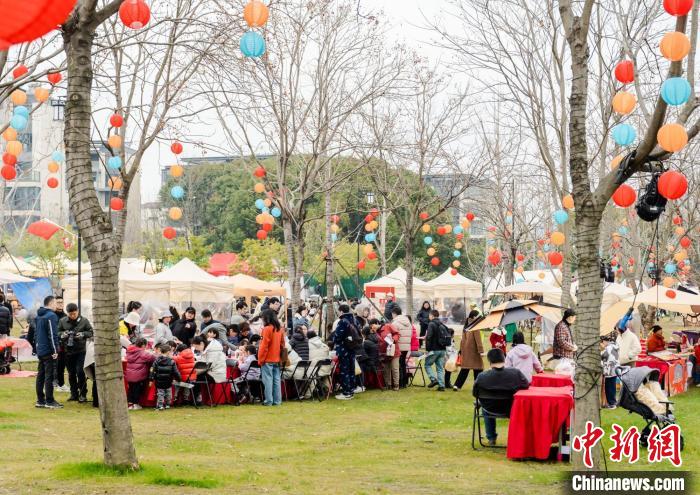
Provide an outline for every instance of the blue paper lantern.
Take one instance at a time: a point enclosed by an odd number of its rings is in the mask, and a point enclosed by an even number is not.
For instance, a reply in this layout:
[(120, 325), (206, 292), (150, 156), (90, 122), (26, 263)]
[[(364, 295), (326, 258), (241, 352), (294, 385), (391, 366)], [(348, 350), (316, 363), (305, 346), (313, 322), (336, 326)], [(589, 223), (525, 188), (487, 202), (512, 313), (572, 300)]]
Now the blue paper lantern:
[(618, 233), (621, 235), (626, 235), (628, 234), (628, 230), (627, 227), (623, 226), (621, 226), (620, 228), (619, 226)]
[(544, 269), (545, 267), (545, 263), (541, 261), (538, 263), (538, 267), (541, 269)]
[[(271, 209), (271, 213), (273, 217), (277, 218), (281, 216), (281, 212), (280, 208), (276, 207), (274, 207)], [(334, 235), (336, 234), (331, 234)]]
[(365, 242), (370, 243), (375, 241), (376, 239), (376, 234), (372, 233), (369, 233), (364, 236)]
[(52, 156), (52, 160), (56, 162), (61, 163), (65, 160), (65, 155), (60, 151), (54, 151), (51, 156)]
[(260, 210), (264, 210), (262, 209), (265, 208), (264, 200), (259, 198), (257, 200), (256, 198), (255, 204), (256, 208)]
[(461, 225), (458, 225), (453, 228), (453, 232), (456, 234), (459, 234), (463, 232), (463, 227), (462, 229)]
[(254, 31), (248, 31), (241, 37), (240, 44), (240, 49), (244, 56), (255, 58), (262, 56), (265, 52), (265, 40), (260, 34)]
[(461, 256), (461, 252), (459, 250), (455, 250), (453, 251), (453, 255), (455, 258), (459, 258)]
[(670, 262), (665, 264), (664, 271), (668, 274), (672, 274), (676, 272), (676, 265), (673, 263)]
[(337, 234), (333, 233), (331, 233), (331, 240), (332, 242), (336, 242), (338, 238)]
[(175, 199), (182, 199), (184, 196), (184, 189), (180, 186), (177, 185), (172, 187), (170, 193), (171, 193), (171, 197)]
[(266, 206), (262, 206), (264, 207), (260, 210), (264, 213), (269, 213), (269, 208)]
[(425, 245), (431, 245), (433, 242), (433, 238), (431, 236), (427, 236), (423, 238)]
[(627, 146), (631, 144), (635, 141), (636, 137), (636, 131), (632, 125), (626, 124), (619, 124), (613, 128), (612, 132), (612, 136), (615, 142), (620, 146)]
[(568, 213), (564, 210), (556, 210), (553, 216), (555, 222), (560, 225), (565, 223), (568, 221), (569, 217)]
[(550, 245), (548, 244), (544, 244), (543, 247), (543, 251), (546, 252), (550, 251)]
[(505, 220), (506, 224), (512, 224), (512, 216), (508, 215), (509, 216), (506, 216)]
[(494, 245), (496, 241), (493, 239), (488, 239), (487, 242), (488, 245)]
[(685, 78), (679, 77), (675, 77), (665, 80), (661, 87), (661, 94), (662, 98), (668, 105), (677, 106), (685, 104), (690, 98), (692, 91), (691, 85)]
[(28, 119), (22, 115), (15, 115), (11, 118), (10, 122), (10, 126), (14, 129), (18, 131), (24, 130), (26, 127), (28, 123)]
[(122, 166), (122, 162), (121, 157), (117, 156), (113, 156), (108, 159), (107, 164), (108, 168), (113, 169), (120, 169)]
[(27, 118), (28, 118), (30, 113), (28, 108), (24, 106), (16, 106), (13, 111), (14, 115), (21, 115)]

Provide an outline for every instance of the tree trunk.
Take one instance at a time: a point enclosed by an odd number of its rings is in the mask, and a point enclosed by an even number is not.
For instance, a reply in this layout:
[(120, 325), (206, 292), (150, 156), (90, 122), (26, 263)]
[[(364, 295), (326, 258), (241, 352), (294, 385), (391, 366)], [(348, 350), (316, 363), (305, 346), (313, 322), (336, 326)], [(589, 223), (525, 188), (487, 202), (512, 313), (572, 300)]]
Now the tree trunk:
[[(331, 223), (332, 208), (331, 201), (331, 193), (330, 189), (326, 189), (324, 196), (324, 201), (325, 219), (324, 219), (326, 243), (326, 267), (325, 276), (326, 296), (330, 298), (334, 297), (335, 278), (334, 261), (334, 248), (331, 236)], [(331, 181), (330, 173), (332, 168), (329, 164), (328, 169), (328, 180)]]
[(414, 263), (413, 242), (414, 240), (412, 236), (406, 235), (405, 238), (405, 251), (404, 268), (406, 271), (406, 308), (405, 315), (413, 315), (413, 285)]
[(573, 301), (571, 295), (571, 284), (572, 262), (571, 258), (572, 254), (572, 246), (576, 244), (572, 238), (575, 233), (575, 229), (571, 228), (571, 220), (563, 225), (561, 229), (566, 237), (566, 241), (563, 247), (563, 253), (564, 261), (562, 264), (562, 277), (561, 286), (562, 292), (561, 305), (565, 308), (569, 308), (573, 306)]
[(74, 30), (65, 34), (68, 85), (65, 112), (65, 140), (68, 187), (71, 211), (77, 224), (92, 267), (93, 295), (93, 324), (95, 332), (95, 354), (96, 374), (104, 448), (104, 462), (108, 465), (135, 469), (139, 467), (134, 447), (132, 431), (126, 401), (121, 360), (118, 326), (118, 276), (121, 248), (115, 241), (111, 220), (102, 210), (94, 189), (90, 156), (91, 90), (93, 78), (92, 55), (94, 31), (81, 23)]
[(301, 293), (302, 287), (300, 278), (303, 274), (304, 253), (303, 232), (302, 228), (286, 217), (283, 220), (283, 228), (285, 244), (287, 249), (289, 282), (291, 294), (291, 305), (293, 314), (301, 304)]
[(386, 202), (386, 198), (382, 197), (383, 202), (382, 207), (382, 211), (381, 216), (379, 222), (380, 237), (379, 252), (379, 258), (381, 265), (381, 272), (382, 276), (387, 276), (386, 244), (386, 232), (388, 219), (388, 215)]

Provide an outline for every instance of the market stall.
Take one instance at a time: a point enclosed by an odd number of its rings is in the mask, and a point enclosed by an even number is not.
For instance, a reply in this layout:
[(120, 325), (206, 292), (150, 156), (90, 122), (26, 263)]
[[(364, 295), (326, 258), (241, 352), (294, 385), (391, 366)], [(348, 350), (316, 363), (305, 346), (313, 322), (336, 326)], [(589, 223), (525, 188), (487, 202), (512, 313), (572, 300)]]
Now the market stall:
[(281, 285), (261, 280), (251, 276), (243, 274), (238, 274), (228, 278), (234, 285), (233, 293), (236, 298), (243, 297), (249, 301), (252, 296), (267, 297), (277, 296), (278, 297), (286, 297), (286, 288)]

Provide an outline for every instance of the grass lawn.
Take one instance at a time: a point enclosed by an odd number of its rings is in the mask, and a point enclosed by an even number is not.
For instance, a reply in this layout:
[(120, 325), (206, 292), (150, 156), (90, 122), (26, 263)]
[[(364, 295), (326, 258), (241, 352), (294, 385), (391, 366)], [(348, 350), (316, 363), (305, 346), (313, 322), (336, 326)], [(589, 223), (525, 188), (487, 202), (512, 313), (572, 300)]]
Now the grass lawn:
[[(393, 493), (416, 494), (455, 493), (506, 494), (561, 494), (558, 480), (569, 465), (544, 462), (508, 462), (503, 451), (471, 450), (471, 382), (460, 392), (441, 392), (415, 387), (398, 393), (369, 391), (346, 403), (332, 399), (321, 403), (285, 403), (279, 408), (219, 406), (213, 409), (178, 408), (162, 412), (143, 410), (131, 413), (137, 451), (144, 470), (122, 476), (104, 469), (99, 463), (102, 459), (98, 412), (88, 404), (67, 403), (64, 410), (34, 409), (34, 378), (0, 379), (0, 432), (4, 453), (0, 468), (0, 493), (63, 493), (138, 494), (187, 493), (241, 493), (252, 489), (257, 493), (346, 494)], [(698, 449), (700, 389), (693, 389), (677, 399), (677, 415), (685, 435), (684, 470), (697, 472), (700, 467)], [(641, 424), (640, 418), (620, 409), (603, 413), (606, 427), (614, 420), (626, 425)], [(500, 440), (504, 439), (508, 427), (499, 424)], [(649, 469), (669, 469), (670, 464), (649, 466)], [(647, 469), (645, 459), (633, 468)], [(64, 401), (68, 394), (57, 394), (59, 401)]]

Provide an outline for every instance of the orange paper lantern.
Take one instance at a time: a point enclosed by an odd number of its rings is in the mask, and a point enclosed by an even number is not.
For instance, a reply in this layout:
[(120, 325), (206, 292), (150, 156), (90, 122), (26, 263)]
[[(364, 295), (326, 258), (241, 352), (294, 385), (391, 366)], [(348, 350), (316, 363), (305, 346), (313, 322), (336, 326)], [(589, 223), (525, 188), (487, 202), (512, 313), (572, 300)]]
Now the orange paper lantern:
[(108, 140), (108, 144), (111, 148), (116, 149), (120, 148), (122, 145), (122, 137), (116, 134), (114, 134), (109, 136)]
[(432, 257), (433, 256), (435, 255), (436, 251), (433, 247), (427, 249), (427, 255)]
[(264, 26), (268, 19), (269, 15), (269, 8), (263, 3), (256, 0), (251, 0), (244, 8), (244, 18), (247, 24), (251, 27), (260, 27)]
[(684, 33), (673, 31), (675, 32), (670, 32), (664, 35), (660, 43), (660, 50), (665, 59), (672, 61), (679, 61), (688, 55), (691, 46), (690, 41)]
[(120, 190), (122, 187), (123, 183), (121, 178), (117, 177), (113, 177), (109, 179), (108, 180), (108, 186), (109, 186), (111, 190)]
[(12, 140), (14, 141), (9, 141), (6, 146), (6, 152), (11, 154), (17, 157), (21, 154), (23, 150), (23, 146), (21, 142), (16, 140)]
[(637, 102), (636, 97), (632, 94), (626, 91), (619, 91), (614, 97), (612, 101), (612, 106), (614, 111), (619, 114), (623, 115), (627, 115), (633, 111), (635, 107)]
[(181, 208), (177, 207), (171, 207), (169, 210), (168, 214), (170, 219), (176, 221), (180, 220), (182, 218), (183, 214)]
[(565, 195), (562, 199), (562, 204), (564, 208), (569, 209), (573, 209), (574, 207), (574, 200), (572, 196), (573, 195), (567, 194), (569, 195)]
[(48, 165), (48, 171), (51, 173), (57, 173), (59, 169), (59, 164), (53, 161), (50, 161)]
[(551, 236), (551, 243), (557, 246), (563, 245), (565, 242), (566, 238), (564, 234), (560, 232), (553, 232)]
[(43, 103), (47, 101), (49, 99), (50, 93), (48, 89), (40, 87), (36, 87), (34, 91), (34, 95), (37, 101)]
[(657, 134), (657, 140), (662, 149), (669, 152), (677, 152), (683, 149), (688, 144), (688, 136), (686, 130), (682, 125), (673, 123), (675, 124), (666, 124), (660, 128)]
[(674, 278), (672, 277), (665, 277), (662, 282), (664, 287), (666, 287), (668, 288), (673, 286), (675, 282)]
[(610, 163), (610, 169), (613, 170), (619, 167), (620, 164), (624, 158), (624, 156), (622, 155), (617, 155)]
[(11, 93), (10, 98), (13, 104), (16, 105), (23, 105), (26, 103), (27, 99), (27, 94), (23, 90), (17, 89)]
[(264, 193), (265, 191), (265, 185), (262, 183), (259, 182), (254, 185), (254, 192), (259, 193)]
[(180, 177), (184, 174), (184, 170), (183, 166), (176, 164), (177, 165), (173, 165), (170, 169), (170, 175), (173, 177)]
[(18, 133), (17, 132), (14, 128), (8, 127), (2, 134), (3, 139), (7, 142), (17, 140)]

